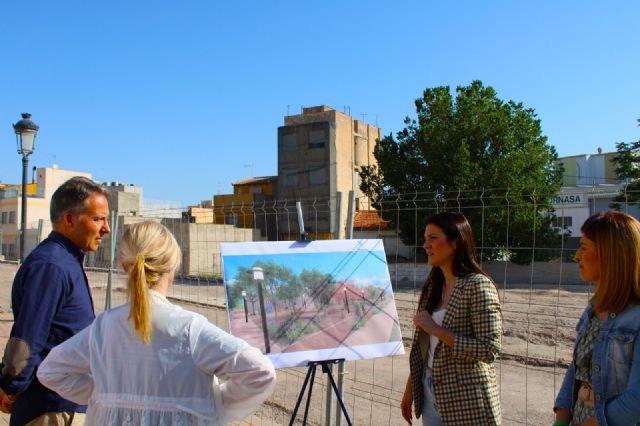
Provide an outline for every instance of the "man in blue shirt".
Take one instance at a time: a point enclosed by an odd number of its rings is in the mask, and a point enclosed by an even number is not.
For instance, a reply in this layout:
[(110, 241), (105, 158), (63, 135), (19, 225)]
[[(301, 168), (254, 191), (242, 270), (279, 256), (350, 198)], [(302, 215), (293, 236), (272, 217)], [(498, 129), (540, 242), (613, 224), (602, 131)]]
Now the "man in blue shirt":
[(68, 425), (83, 421), (86, 406), (80, 406), (61, 397), (41, 384), (36, 377), (37, 368), (52, 348), (66, 340), (92, 323), (95, 318), (93, 304), (86, 275), (83, 268), (84, 253), (97, 251), (104, 235), (111, 231), (107, 222), (108, 206), (105, 189), (85, 177), (74, 177), (61, 185), (52, 196), (50, 211), (53, 232), (37, 246), (20, 267), (15, 277), (12, 289), (12, 303), (14, 322), (1, 365), (0, 382), (0, 409), (11, 414), (10, 425)]

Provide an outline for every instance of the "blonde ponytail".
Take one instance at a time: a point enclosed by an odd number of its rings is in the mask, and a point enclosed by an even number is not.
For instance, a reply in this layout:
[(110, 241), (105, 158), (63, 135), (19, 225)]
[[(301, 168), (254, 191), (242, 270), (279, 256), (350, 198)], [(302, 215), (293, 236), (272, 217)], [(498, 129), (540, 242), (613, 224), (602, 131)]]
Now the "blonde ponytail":
[(127, 284), (130, 307), (128, 319), (133, 323), (133, 332), (134, 336), (139, 333), (143, 344), (149, 344), (152, 336), (151, 313), (151, 303), (148, 291), (156, 285), (161, 278), (176, 271), (180, 264), (180, 249), (175, 239), (169, 230), (159, 223), (150, 221), (129, 225), (126, 229), (122, 238), (119, 250), (120, 262), (128, 274)]
[(129, 284), (128, 288), (130, 304), (130, 311), (128, 319), (133, 321), (134, 325), (134, 330), (140, 333), (143, 344), (149, 344), (151, 337), (151, 323), (147, 284), (145, 268), (145, 257), (141, 254), (137, 254), (134, 262), (129, 271)]

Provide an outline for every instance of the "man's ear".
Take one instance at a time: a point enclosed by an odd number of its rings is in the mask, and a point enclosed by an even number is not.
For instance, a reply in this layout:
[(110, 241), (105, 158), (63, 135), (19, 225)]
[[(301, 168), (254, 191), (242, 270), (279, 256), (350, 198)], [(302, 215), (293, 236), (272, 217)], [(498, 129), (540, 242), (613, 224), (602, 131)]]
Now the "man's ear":
[(63, 215), (61, 222), (65, 228), (68, 228), (73, 227), (74, 224), (76, 219), (74, 214), (71, 212), (65, 212)]

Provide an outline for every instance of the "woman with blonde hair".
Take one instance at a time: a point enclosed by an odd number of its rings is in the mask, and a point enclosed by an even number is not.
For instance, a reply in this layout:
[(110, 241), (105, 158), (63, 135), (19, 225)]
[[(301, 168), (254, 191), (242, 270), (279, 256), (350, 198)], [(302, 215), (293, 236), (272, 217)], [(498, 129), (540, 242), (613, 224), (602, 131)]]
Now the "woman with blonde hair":
[(575, 256), (579, 263), (579, 270), (582, 280), (595, 284), (595, 293), (578, 321), (573, 357), (555, 402), (555, 425), (561, 426), (618, 425), (640, 425), (640, 222), (628, 214), (612, 211), (594, 214), (586, 220), (581, 229), (582, 233), (580, 244)]
[(180, 262), (180, 249), (173, 235), (163, 226), (155, 222), (144, 222), (128, 226), (120, 244), (119, 259), (127, 275), (129, 303), (101, 314), (91, 326), (52, 350), (39, 369), (38, 378), (43, 384), (68, 399), (81, 404), (88, 404), (86, 423), (93, 425), (218, 425), (247, 416), (272, 393), (275, 383), (275, 372), (271, 363), (256, 349), (209, 323), (205, 317), (172, 304), (165, 298)]

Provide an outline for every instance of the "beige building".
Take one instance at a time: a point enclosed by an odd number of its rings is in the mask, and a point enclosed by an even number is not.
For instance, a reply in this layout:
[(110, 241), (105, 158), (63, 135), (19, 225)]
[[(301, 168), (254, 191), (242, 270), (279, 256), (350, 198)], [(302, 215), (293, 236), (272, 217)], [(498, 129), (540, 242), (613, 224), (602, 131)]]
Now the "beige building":
[(563, 157), (561, 157), (557, 160), (564, 166), (563, 181), (562, 187), (571, 187), (589, 185), (616, 184), (620, 183), (615, 171), (616, 167), (616, 163), (614, 159), (618, 154), (617, 152), (611, 152), (603, 153), (600, 148), (596, 154), (585, 154)]
[(105, 183), (101, 184), (107, 192), (108, 196), (109, 211), (116, 211), (119, 216), (138, 216), (142, 208), (143, 192), (143, 188), (133, 184), (128, 184), (117, 182)]
[[(26, 200), (27, 218), (25, 236), (25, 257), (43, 239), (50, 233), (51, 227), (49, 211), (51, 197), (56, 189), (64, 182), (74, 176), (83, 176), (91, 179), (91, 173), (59, 169), (56, 165), (50, 168), (36, 168), (35, 181), (28, 187)], [(1, 256), (8, 260), (18, 260), (19, 253), (21, 217), (22, 213), (21, 192), (21, 185), (8, 185), (0, 189), (0, 224)]]
[(205, 276), (218, 276), (222, 274), (222, 266), (220, 248), (220, 242), (248, 242), (265, 240), (260, 235), (260, 231), (255, 229), (240, 228), (232, 225), (205, 223), (186, 223), (180, 220), (172, 219), (162, 219), (162, 223), (173, 233), (182, 251), (181, 273), (186, 275)]
[[(290, 200), (293, 207), (298, 200), (302, 202), (306, 229), (315, 239), (328, 238), (339, 238), (343, 236), (346, 228), (348, 195), (349, 191), (354, 191), (356, 196), (356, 210), (369, 209), (368, 202), (359, 189), (359, 172), (361, 167), (375, 164), (373, 153), (376, 141), (381, 138), (381, 129), (326, 106), (303, 108), (302, 114), (284, 117), (284, 126), (278, 128), (278, 175), (277, 196), (278, 200)], [(293, 215), (278, 218), (280, 239), (290, 239), (292, 222), (297, 230), (297, 219), (294, 206)], [(327, 208), (311, 208), (314, 202)]]

